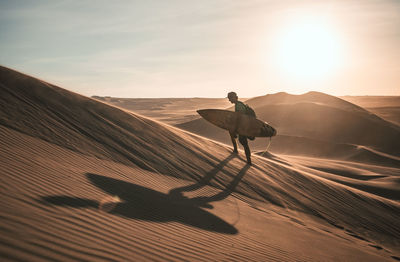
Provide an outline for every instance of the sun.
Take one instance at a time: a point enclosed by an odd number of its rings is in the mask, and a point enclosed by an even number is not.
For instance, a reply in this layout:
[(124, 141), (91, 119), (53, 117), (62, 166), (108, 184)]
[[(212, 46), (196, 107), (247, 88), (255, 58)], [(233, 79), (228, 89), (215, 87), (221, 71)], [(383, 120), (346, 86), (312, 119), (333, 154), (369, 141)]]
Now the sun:
[(322, 79), (334, 73), (341, 65), (343, 58), (342, 46), (340, 38), (332, 26), (324, 19), (316, 17), (305, 17), (301, 18), (292, 18), (289, 23), (282, 27), (276, 38), (275, 56), (277, 66), (279, 70), (285, 77), (294, 78), (294, 80), (300, 80), (313, 81)]

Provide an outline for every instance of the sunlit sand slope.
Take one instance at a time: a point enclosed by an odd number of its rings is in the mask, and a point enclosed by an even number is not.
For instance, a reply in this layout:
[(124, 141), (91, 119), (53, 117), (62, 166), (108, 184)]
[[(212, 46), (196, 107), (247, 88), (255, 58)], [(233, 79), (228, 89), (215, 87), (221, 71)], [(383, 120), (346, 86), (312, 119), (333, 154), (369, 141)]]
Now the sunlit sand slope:
[[(387, 192), (375, 192), (358, 187), (357, 177), (348, 183), (332, 178), (341, 167), (335, 164), (330, 171), (300, 159), (287, 159), (272, 155), (265, 158), (254, 156), (254, 166), (246, 165), (241, 152), (239, 156), (230, 154), (230, 148), (212, 141), (67, 91), (58, 87), (5, 68), (0, 68), (0, 152), (1, 194), (0, 253), (2, 260), (72, 260), (163, 261), (167, 260), (220, 261), (392, 261), (399, 258), (399, 213), (397, 169), (381, 169), (386, 174), (392, 176), (392, 181), (386, 180)], [(356, 173), (354, 169), (346, 171), (351, 174)]]

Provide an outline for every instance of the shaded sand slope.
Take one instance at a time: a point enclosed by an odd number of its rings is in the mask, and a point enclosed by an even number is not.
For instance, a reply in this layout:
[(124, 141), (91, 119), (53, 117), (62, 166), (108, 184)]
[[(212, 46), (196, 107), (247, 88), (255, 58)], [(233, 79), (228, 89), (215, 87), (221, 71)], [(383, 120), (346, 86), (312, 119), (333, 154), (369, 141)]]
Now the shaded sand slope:
[[(353, 187), (357, 180), (348, 185), (326, 178), (328, 170), (322, 171), (308, 166), (272, 155), (267, 159), (254, 157), (254, 166), (247, 166), (241, 156), (232, 155), (226, 146), (70, 92), (5, 68), (0, 69), (0, 155), (1, 191), (0, 256), (12, 260), (185, 260), (208, 261), (212, 260), (263, 261), (343, 261), (348, 260), (389, 261), (399, 257), (399, 223), (398, 180), (386, 181), (388, 191), (384, 194)], [(381, 169), (389, 176), (398, 176), (398, 169)]]
[[(200, 144), (193, 144), (193, 150), (188, 151), (187, 146), (181, 136), (169, 130), (166, 126), (148, 119), (134, 115), (67, 91), (36, 79), (17, 74), (3, 68), (1, 72), (1, 95), (0, 99), (1, 113), (0, 123), (5, 126), (81, 153), (105, 159), (109, 159), (126, 164), (135, 164), (145, 168), (156, 164), (160, 166), (162, 172), (172, 175), (179, 172), (187, 177), (195, 177), (196, 170), (191, 167), (191, 158), (197, 156), (199, 160), (199, 165), (210, 165), (209, 159), (213, 158), (211, 153), (204, 150)], [(188, 163), (181, 162), (189, 159)]]
[[(343, 158), (350, 156), (352, 160), (357, 160), (356, 154), (365, 154), (365, 150), (360, 150), (359, 145), (366, 146), (376, 151), (380, 151), (396, 157), (400, 156), (400, 129), (395, 125), (382, 119), (360, 107), (338, 98), (317, 92), (310, 92), (299, 96), (280, 93), (255, 98), (245, 101), (256, 110), (257, 117), (268, 122), (278, 129), (278, 137), (274, 138), (271, 150), (278, 153), (297, 154)], [(202, 119), (198, 119), (178, 125), (179, 127), (225, 143), (230, 143), (229, 138), (226, 131), (214, 127)], [(266, 144), (263, 140), (256, 142), (251, 145), (256, 148), (265, 148)], [(370, 153), (372, 162), (378, 162), (383, 157), (376, 155), (376, 159)], [(393, 162), (392, 158), (386, 162)], [(336, 149), (340, 147), (340, 153)]]

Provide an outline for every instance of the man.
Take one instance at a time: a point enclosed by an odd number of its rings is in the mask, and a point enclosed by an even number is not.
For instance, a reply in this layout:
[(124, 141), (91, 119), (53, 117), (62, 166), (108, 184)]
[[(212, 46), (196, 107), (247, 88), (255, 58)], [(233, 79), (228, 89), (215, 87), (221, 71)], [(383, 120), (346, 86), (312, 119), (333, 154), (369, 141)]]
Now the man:
[[(242, 102), (238, 100), (238, 95), (234, 92), (229, 92), (227, 97), (231, 103), (235, 104), (235, 112), (239, 112), (245, 114), (247, 113), (247, 106)], [(248, 145), (248, 141), (246, 136), (239, 135), (239, 141), (242, 145), (245, 151), (246, 156), (248, 165), (251, 165), (251, 153)], [(233, 152), (238, 154), (236, 139), (237, 135), (235, 131), (231, 132), (233, 133), (230, 132), (231, 140), (234, 148)]]

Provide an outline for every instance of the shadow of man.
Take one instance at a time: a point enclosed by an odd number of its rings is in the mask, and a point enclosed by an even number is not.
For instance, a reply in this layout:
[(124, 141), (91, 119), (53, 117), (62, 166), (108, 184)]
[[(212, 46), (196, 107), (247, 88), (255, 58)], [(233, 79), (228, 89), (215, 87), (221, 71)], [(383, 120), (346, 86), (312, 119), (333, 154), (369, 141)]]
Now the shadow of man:
[[(178, 193), (170, 193), (166, 194), (152, 189), (124, 181), (96, 174), (88, 173), (86, 175), (88, 179), (92, 184), (111, 195), (119, 197), (120, 201), (109, 213), (127, 218), (158, 222), (164, 222), (173, 221), (210, 231), (218, 232), (228, 234), (237, 234), (238, 230), (233, 226), (217, 216), (201, 208), (201, 206), (213, 201), (220, 201), (227, 197), (233, 191), (249, 168), (247, 164), (239, 173), (232, 182), (226, 189), (215, 195), (210, 197), (199, 197), (191, 199), (185, 197)], [(60, 195), (61, 196), (50, 196), (42, 197), (42, 200), (53, 205), (76, 208), (99, 208), (99, 202), (94, 200)], [(211, 171), (200, 181), (188, 189), (190, 189), (204, 185), (204, 181), (210, 180), (218, 173), (217, 169), (221, 170), (232, 157), (228, 157), (217, 167)], [(183, 188), (172, 189), (170, 192), (181, 192), (189, 187), (181, 187)]]

